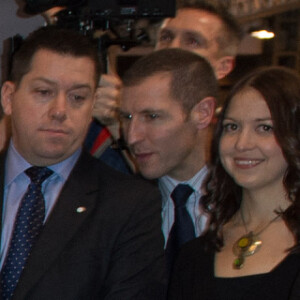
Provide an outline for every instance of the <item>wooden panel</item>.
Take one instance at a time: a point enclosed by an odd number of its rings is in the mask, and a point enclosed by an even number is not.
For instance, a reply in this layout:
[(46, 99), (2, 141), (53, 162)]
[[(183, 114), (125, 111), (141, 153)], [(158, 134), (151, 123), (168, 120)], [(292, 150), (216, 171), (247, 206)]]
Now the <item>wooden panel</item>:
[(248, 22), (252, 20), (284, 12), (289, 10), (293, 10), (299, 8), (300, 8), (300, 0), (230, 0), (230, 9), (233, 14), (238, 17), (241, 22)]

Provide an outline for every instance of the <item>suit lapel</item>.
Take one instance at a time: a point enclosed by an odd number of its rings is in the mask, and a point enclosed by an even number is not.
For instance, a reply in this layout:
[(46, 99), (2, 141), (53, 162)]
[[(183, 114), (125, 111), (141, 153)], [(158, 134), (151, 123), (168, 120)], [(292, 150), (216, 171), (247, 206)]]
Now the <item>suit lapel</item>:
[(98, 179), (95, 168), (92, 167), (95, 163), (87, 154), (83, 154), (75, 166), (63, 188), (61, 193), (50, 216), (46, 223), (43, 231), (32, 251), (15, 292), (16, 297), (22, 299), (33, 286), (37, 283), (40, 278), (48, 269), (63, 250), (67, 244), (76, 233), (84, 221), (90, 214), (93, 210), (97, 199), (97, 192), (99, 188)]

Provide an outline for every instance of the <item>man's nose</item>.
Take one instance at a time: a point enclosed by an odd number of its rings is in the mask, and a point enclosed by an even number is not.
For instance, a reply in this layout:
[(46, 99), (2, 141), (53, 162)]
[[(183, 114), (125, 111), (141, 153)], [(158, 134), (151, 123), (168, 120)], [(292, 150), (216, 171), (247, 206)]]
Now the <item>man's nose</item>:
[(176, 37), (177, 38), (172, 39), (168, 45), (168, 48), (182, 48), (181, 46), (180, 39)]
[(143, 132), (144, 132), (142, 123), (136, 118), (133, 117), (124, 130), (124, 133), (125, 139), (128, 145), (130, 146), (134, 145), (139, 142), (143, 139)]
[(63, 93), (59, 93), (55, 98), (53, 98), (50, 104), (49, 111), (49, 115), (52, 120), (56, 120), (62, 122), (67, 118), (67, 97)]

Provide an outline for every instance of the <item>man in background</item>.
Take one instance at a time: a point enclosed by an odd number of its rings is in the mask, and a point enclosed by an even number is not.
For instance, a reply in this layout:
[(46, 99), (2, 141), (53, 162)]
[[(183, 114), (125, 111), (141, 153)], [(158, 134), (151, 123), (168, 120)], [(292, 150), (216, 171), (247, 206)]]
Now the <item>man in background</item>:
[(159, 192), (148, 183), (116, 172), (82, 150), (82, 145), (91, 120), (95, 93), (100, 75), (100, 69), (97, 51), (88, 38), (72, 31), (47, 27), (35, 32), (28, 37), (14, 55), (10, 81), (6, 81), (2, 88), (1, 100), (5, 115), (11, 116), (12, 136), (8, 151), (0, 157), (2, 167), (0, 172), (1, 184), (0, 211), (1, 224), (0, 287), (2, 299), (161, 299), (164, 293), (163, 248), (160, 211), (161, 203)]
[(175, 18), (169, 18), (165, 19), (159, 31), (156, 45), (156, 49), (179, 48), (193, 52), (206, 58), (212, 65), (216, 75), (217, 79), (222, 79), (233, 70), (235, 62), (235, 58), (241, 38), (240, 29), (234, 18), (222, 4), (211, 1), (207, 1), (179, 0)]

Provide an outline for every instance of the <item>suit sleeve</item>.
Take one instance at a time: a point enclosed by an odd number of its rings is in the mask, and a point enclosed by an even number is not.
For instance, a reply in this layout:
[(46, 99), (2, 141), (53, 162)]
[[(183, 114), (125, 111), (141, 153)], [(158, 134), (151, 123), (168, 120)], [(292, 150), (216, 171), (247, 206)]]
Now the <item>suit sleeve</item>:
[(111, 263), (105, 286), (105, 294), (104, 299), (108, 300), (119, 299), (152, 299), (154, 300), (165, 299), (166, 289), (166, 282), (164, 252), (164, 240), (161, 229), (161, 197), (158, 189), (146, 189), (142, 192), (138, 187), (137, 190), (127, 195), (130, 197), (136, 197), (135, 207), (132, 208), (131, 214), (127, 220), (127, 224), (123, 227), (115, 244), (113, 253), (111, 257)]

